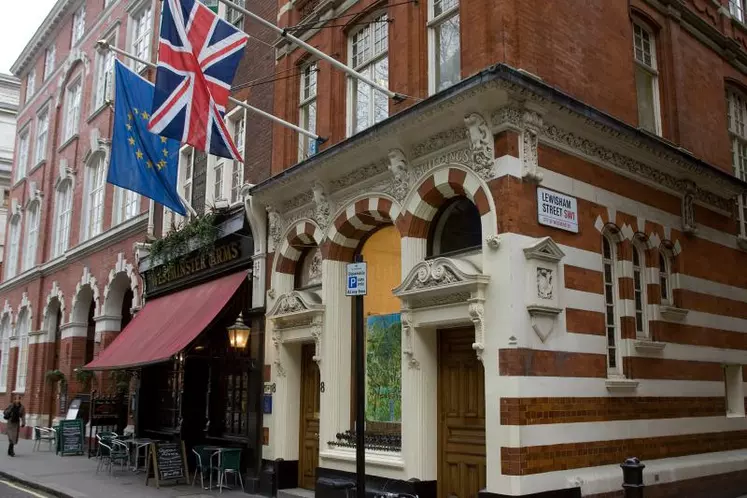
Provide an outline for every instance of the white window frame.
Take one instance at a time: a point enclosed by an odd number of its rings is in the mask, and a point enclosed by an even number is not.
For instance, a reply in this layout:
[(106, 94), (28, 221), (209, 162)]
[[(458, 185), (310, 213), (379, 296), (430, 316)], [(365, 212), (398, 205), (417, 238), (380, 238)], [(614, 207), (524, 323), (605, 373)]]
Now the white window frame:
[(72, 216), (73, 186), (71, 180), (64, 180), (56, 189), (55, 224), (53, 252), (54, 257), (60, 256), (68, 249)]
[(35, 79), (35, 68), (32, 68), (27, 77), (26, 94), (25, 100), (27, 103), (34, 94), (36, 90)]
[(740, 364), (734, 364), (730, 365), (723, 365), (726, 408), (726, 416), (730, 418), (745, 417), (745, 400), (743, 376), (743, 366)]
[(18, 342), (18, 352), (16, 378), (15, 388), (14, 393), (24, 393), (26, 390), (26, 384), (28, 373), (29, 340), (30, 324), (30, 310), (25, 306), (21, 311), (18, 316), (16, 327), (16, 334)]
[[(235, 144), (243, 159), (245, 155), (246, 127), (246, 120), (247, 118), (245, 109), (240, 107), (234, 118), (230, 120), (232, 136)], [(231, 161), (229, 203), (234, 204), (242, 201), (240, 192), (244, 182), (244, 163), (239, 161)]]
[(17, 214), (11, 217), (9, 225), (8, 244), (7, 260), (6, 260), (5, 264), (6, 280), (16, 276), (18, 269), (20, 247), (21, 229), (21, 214)]
[[(81, 240), (84, 241), (92, 238), (103, 232), (103, 215), (104, 207), (106, 167), (104, 157), (97, 155), (86, 166), (84, 198), (84, 203), (85, 209), (83, 219), (84, 226), (81, 232)], [(99, 181), (97, 185), (92, 184), (97, 177)]]
[[(436, 43), (438, 29), (447, 22), (457, 18), (461, 29), (460, 6), (460, 0), (428, 0), (428, 43), (429, 49), (428, 54), (428, 75), (429, 95), (432, 95), (445, 88), (438, 89), (439, 54), (439, 48)], [(437, 15), (435, 13), (435, 7), (437, 2), (451, 2), (455, 3)], [(459, 76), (458, 80), (461, 80), (461, 55), (459, 58)], [(459, 49), (461, 52), (461, 36), (459, 42)]]
[[(313, 61), (305, 65), (301, 70), (299, 98), (299, 126), (313, 133), (316, 133), (317, 123), (317, 81), (318, 71), (317, 62)], [(298, 138), (298, 160), (302, 161), (311, 156), (310, 150), (310, 146), (314, 143), (315, 139), (299, 133)]]
[[(225, 20), (235, 27), (243, 31), (244, 17), (243, 13), (235, 9), (230, 8), (226, 6), (227, 10)], [(232, 0), (233, 2), (241, 7), (245, 7), (245, 0)]]
[(30, 125), (28, 125), (18, 133), (18, 152), (14, 178), (14, 182), (17, 182), (26, 177), (28, 167), (30, 140)]
[[(153, 30), (152, 25), (153, 24), (151, 3), (147, 2), (145, 5), (130, 14), (128, 25), (129, 27), (129, 52), (145, 60), (151, 60), (151, 55)], [(132, 61), (132, 66), (134, 71), (139, 72), (143, 71), (148, 66), (136, 61)]]
[(632, 269), (634, 296), (633, 296), (636, 326), (636, 337), (648, 337), (647, 298), (646, 258), (646, 251), (634, 243), (632, 249)]
[(6, 314), (0, 321), (0, 392), (4, 393), (8, 391), (8, 379), (10, 354), (11, 340), (10, 342), (11, 330), (10, 315)]
[(85, 4), (84, 4), (74, 13), (72, 22), (71, 43), (71, 48), (75, 47), (80, 41), (83, 37), (85, 33), (85, 15), (86, 13), (85, 8)]
[[(622, 371), (621, 358), (621, 347), (620, 322), (618, 314), (619, 300), (617, 273), (617, 249), (615, 239), (608, 234), (602, 234), (602, 255), (604, 292), (603, 296), (605, 305), (605, 329), (607, 366), (608, 376), (620, 376)], [(609, 258), (605, 254), (605, 242), (609, 248)]]
[[(375, 22), (378, 21), (387, 21), (388, 17), (386, 12), (379, 12), (371, 18), (372, 22), (355, 31), (348, 36), (348, 43), (349, 65), (357, 71), (368, 75), (372, 80), (376, 80), (373, 71), (367, 73), (368, 69), (373, 67), (378, 63), (386, 59), (388, 68), (388, 57), (389, 51), (388, 36), (389, 22)], [(354, 78), (348, 76), (347, 81), (348, 94), (347, 105), (347, 130), (349, 137), (378, 123), (375, 118), (375, 96), (382, 96), (387, 106), (387, 117), (389, 117), (389, 99), (385, 94)], [(356, 131), (357, 123), (357, 94), (359, 85), (363, 85), (368, 94), (369, 102), (368, 110), (369, 114), (369, 122), (366, 127)], [(354, 59), (355, 37), (368, 32), (370, 55), (360, 63)], [(376, 52), (376, 41), (375, 36), (377, 29), (385, 29), (386, 35), (386, 49)], [(382, 86), (388, 86), (389, 73), (387, 69), (387, 79)]]
[(745, 0), (729, 0), (729, 11), (731, 15), (739, 21), (743, 23), (745, 22)]
[(672, 260), (667, 250), (661, 249), (659, 251), (658, 266), (658, 272), (660, 291), (661, 304), (666, 305), (671, 305), (673, 301), (671, 272)]
[[(652, 105), (654, 114), (654, 125), (655, 129), (650, 131), (661, 137), (662, 131), (659, 86), (659, 76), (655, 36), (653, 31), (643, 23), (637, 21), (633, 23), (633, 59), (635, 67), (635, 71), (643, 71), (652, 77), (651, 90), (653, 97)], [(638, 55), (636, 27), (647, 36), (650, 49), (648, 54), (642, 51), (643, 56)], [(637, 104), (639, 111), (639, 128), (640, 126), (640, 101), (636, 91)], [(644, 59), (647, 55), (650, 59), (650, 63)]]
[[(93, 112), (105, 106), (108, 101), (113, 99), (114, 85), (114, 71), (116, 55), (112, 50), (102, 51), (97, 53), (96, 70), (96, 80), (93, 98)], [(117, 38), (116, 32), (105, 38), (111, 46), (117, 46)]]
[(54, 43), (47, 48), (45, 52), (44, 69), (43, 80), (46, 81), (51, 76), (55, 69), (56, 49)]
[(27, 209), (25, 241), (23, 255), (23, 263), (22, 270), (26, 271), (32, 268), (36, 263), (36, 255), (38, 247), (40, 219), (40, 204), (38, 200), (30, 203)]
[(80, 120), (82, 99), (82, 79), (78, 78), (66, 87), (65, 117), (64, 126), (64, 134), (63, 143), (74, 137), (78, 132)]
[[(726, 99), (728, 130), (732, 148), (732, 163), (734, 175), (739, 179), (747, 181), (747, 94), (732, 87), (727, 87), (726, 94)], [(739, 238), (747, 240), (747, 193), (738, 197), (738, 224)]]
[(220, 199), (226, 199), (225, 193), (224, 191), (226, 182), (224, 177), (226, 172), (226, 160), (222, 158), (218, 158), (214, 163), (212, 168), (213, 170), (212, 194), (214, 202)]
[(138, 215), (140, 211), (140, 195), (137, 193), (130, 190), (117, 187), (115, 187), (113, 220), (113, 224), (120, 224)]
[[(190, 146), (185, 146), (180, 149), (179, 157), (177, 190), (180, 194), (187, 202), (191, 204), (192, 187), (193, 183), (194, 165), (194, 149)], [(163, 214), (162, 235), (164, 236), (170, 232), (173, 226), (178, 228), (184, 217), (165, 207), (164, 206)]]
[(50, 111), (48, 105), (37, 115), (36, 138), (34, 167), (35, 167), (45, 160), (49, 141), (49, 117)]

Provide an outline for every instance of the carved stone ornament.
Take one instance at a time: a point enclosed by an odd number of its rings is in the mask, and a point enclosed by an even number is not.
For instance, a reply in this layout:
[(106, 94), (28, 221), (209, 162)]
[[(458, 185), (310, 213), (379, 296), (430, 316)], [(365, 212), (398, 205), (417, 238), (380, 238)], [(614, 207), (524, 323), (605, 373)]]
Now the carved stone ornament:
[(407, 310), (402, 310), (400, 317), (404, 341), (404, 346), (402, 352), (407, 361), (408, 367), (411, 369), (419, 369), (420, 367), (419, 361), (415, 357), (413, 343), (413, 317), (411, 312)]
[(471, 152), (474, 171), (482, 178), (486, 181), (492, 179), (493, 175), (494, 145), (493, 135), (484, 118), (480, 114), (472, 113), (465, 117), (464, 121), (468, 129), (471, 146)]
[(559, 292), (561, 288), (556, 286), (560, 273), (560, 262), (564, 256), (563, 252), (550, 237), (545, 237), (524, 248), (525, 257), (527, 261), (526, 300), (526, 307), (529, 314), (531, 327), (540, 339), (544, 343), (553, 332), (557, 319), (557, 315), (561, 313), (562, 309), (560, 305)]
[(491, 235), (486, 238), (486, 242), (488, 247), (494, 250), (496, 250), (499, 248), (501, 240), (499, 235), (495, 234)]
[(482, 301), (475, 300), (469, 304), (469, 315), (475, 327), (475, 341), (472, 345), (473, 350), (475, 351), (478, 359), (482, 364), (483, 360), (483, 356), (485, 348), (485, 334), (484, 311), (484, 305)]
[(528, 259), (535, 259), (550, 262), (558, 262), (566, 255), (550, 237), (545, 237), (528, 247), (524, 248), (525, 257)]
[(286, 373), (285, 369), (282, 364), (281, 354), (282, 352), (282, 339), (279, 334), (277, 330), (273, 330), (272, 337), (272, 341), (275, 352), (274, 364), (275, 366), (276, 374), (281, 377), (286, 377)]
[(321, 315), (317, 315), (312, 321), (311, 334), (314, 339), (315, 345), (315, 352), (312, 360), (318, 363), (321, 361), (322, 355), (322, 345), (323, 323), (323, 319)]
[(520, 155), (522, 166), (522, 177), (527, 180), (536, 182), (538, 183), (542, 181), (542, 175), (539, 171), (538, 156), (539, 135), (542, 125), (543, 120), (540, 114), (530, 110), (526, 110), (523, 115), (522, 122), (523, 120), (522, 140), (521, 144)]
[(688, 182), (688, 188), (682, 199), (681, 210), (683, 232), (690, 234), (695, 234), (697, 230), (695, 219), (694, 202), (694, 192), (696, 187), (693, 182)]
[(314, 209), (314, 218), (324, 234), (329, 223), (330, 213), (330, 204), (325, 189), (324, 185), (319, 182), (315, 182), (313, 189)]
[(281, 238), (282, 231), (281, 220), (279, 213), (274, 209), (268, 206), (267, 210), (268, 214), (269, 226), (269, 231), (270, 239), (273, 243), (273, 247), (269, 249), (271, 253), (274, 249), (274, 248), (279, 246)]
[(553, 270), (547, 268), (537, 267), (537, 294), (540, 299), (552, 299), (553, 295)]
[(267, 316), (273, 323), (276, 330), (292, 327), (304, 326), (308, 326), (312, 324), (315, 318), (323, 313), (324, 307), (321, 303), (321, 298), (316, 292), (309, 290), (297, 291), (297, 290), (280, 295), (268, 312)]
[(406, 197), (409, 191), (409, 182), (407, 168), (407, 162), (403, 151), (399, 149), (393, 149), (388, 152), (389, 162), (389, 166), (388, 167), (393, 176), (392, 184), (391, 188), (392, 194), (401, 204)]
[(554, 330), (557, 315), (561, 313), (562, 309), (557, 307), (535, 305), (526, 306), (531, 318), (531, 324), (532, 328), (539, 338), (544, 343)]

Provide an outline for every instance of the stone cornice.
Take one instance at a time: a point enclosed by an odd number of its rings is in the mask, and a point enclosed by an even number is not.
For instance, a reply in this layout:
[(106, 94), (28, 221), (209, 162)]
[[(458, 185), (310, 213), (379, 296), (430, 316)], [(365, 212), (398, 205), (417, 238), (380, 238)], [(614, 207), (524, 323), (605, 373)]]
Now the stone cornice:
[(58, 27), (60, 22), (78, 2), (78, 0), (58, 0), (25, 47), (18, 58), (11, 67), (11, 72), (16, 75), (24, 71), (28, 63), (35, 58), (36, 54), (46, 43), (50, 34)]

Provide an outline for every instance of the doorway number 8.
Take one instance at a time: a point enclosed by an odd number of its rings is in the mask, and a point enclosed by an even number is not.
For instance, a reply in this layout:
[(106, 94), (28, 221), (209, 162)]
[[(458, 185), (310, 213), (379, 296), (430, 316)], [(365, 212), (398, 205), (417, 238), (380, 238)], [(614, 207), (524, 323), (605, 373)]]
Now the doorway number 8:
[(320, 385), (320, 392), (323, 393), (325, 392), (325, 386), (324, 382), (321, 382)]

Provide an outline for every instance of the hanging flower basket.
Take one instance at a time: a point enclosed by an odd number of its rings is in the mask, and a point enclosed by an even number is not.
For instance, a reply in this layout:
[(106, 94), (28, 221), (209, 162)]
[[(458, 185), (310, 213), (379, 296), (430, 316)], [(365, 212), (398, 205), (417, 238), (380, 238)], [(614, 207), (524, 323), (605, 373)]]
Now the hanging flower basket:
[(66, 378), (64, 374), (59, 370), (51, 370), (46, 372), (45, 377), (47, 382), (51, 384), (60, 383), (64, 386), (66, 383)]

